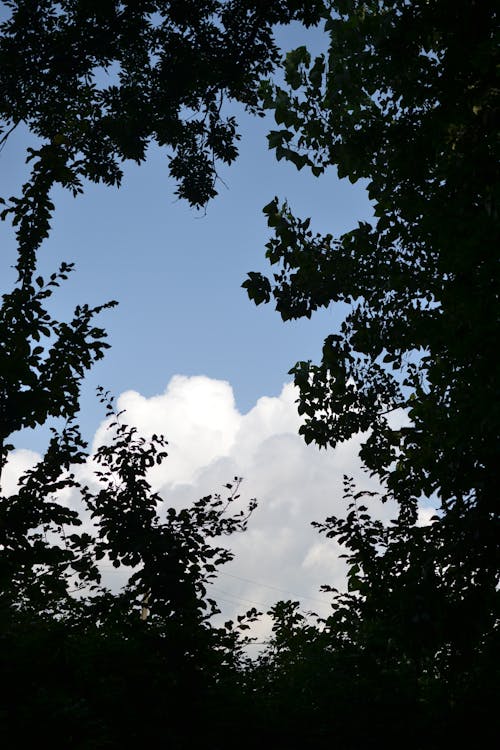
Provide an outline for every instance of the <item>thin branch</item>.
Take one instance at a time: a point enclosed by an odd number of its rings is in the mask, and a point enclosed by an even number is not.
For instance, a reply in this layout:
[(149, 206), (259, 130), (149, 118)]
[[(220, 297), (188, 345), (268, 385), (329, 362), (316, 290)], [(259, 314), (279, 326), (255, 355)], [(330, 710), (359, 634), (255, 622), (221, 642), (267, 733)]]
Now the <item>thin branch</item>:
[(14, 123), (10, 129), (0, 138), (0, 152), (2, 151), (8, 139), (11, 134), (17, 127), (20, 121), (19, 119), (18, 121), (14, 122)]

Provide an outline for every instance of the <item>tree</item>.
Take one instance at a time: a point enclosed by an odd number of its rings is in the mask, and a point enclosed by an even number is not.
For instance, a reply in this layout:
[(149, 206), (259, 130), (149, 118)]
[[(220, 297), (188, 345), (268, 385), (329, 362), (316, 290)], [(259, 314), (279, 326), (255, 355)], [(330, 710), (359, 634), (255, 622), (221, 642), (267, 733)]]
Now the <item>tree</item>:
[[(226, 683), (234, 679), (246, 640), (240, 636), (257, 614), (254, 610), (219, 628), (209, 621), (218, 608), (207, 592), (207, 584), (215, 578), (218, 567), (233, 557), (227, 548), (216, 545), (217, 537), (245, 529), (249, 512), (230, 513), (240, 482), (228, 486), (228, 497), (208, 496), (181, 510), (159, 508), (162, 499), (150, 490), (147, 469), (166, 458), (164, 439), (155, 435), (150, 442), (137, 436), (135, 429), (114, 421), (112, 440), (93, 456), (97, 465), (93, 489), (74, 478), (78, 466), (87, 457), (74, 425), (55, 436), (42, 460), (22, 478), (17, 494), (0, 498), (1, 525), (0, 610), (2, 621), (0, 652), (3, 679), (0, 701), (3, 737), (29, 744), (41, 735), (50, 734), (56, 747), (67, 747), (68, 740), (80, 747), (133, 747), (141, 740), (153, 741), (165, 734), (176, 747), (182, 741), (194, 741), (208, 733), (220, 709)], [(111, 592), (101, 580), (100, 559), (127, 570), (128, 582), (119, 592)], [(57, 492), (68, 487), (78, 492), (93, 522), (82, 534), (74, 531), (85, 519), (84, 511), (67, 510)], [(192, 704), (199, 720), (186, 730), (182, 714), (187, 704)]]
[[(47, 308), (51, 295), (73, 268), (65, 264), (47, 280), (36, 276), (36, 252), (44, 226), (43, 203), (35, 201), (18, 214), (19, 276), (12, 292), (3, 295), (0, 316), (1, 473), (13, 452), (12, 435), (21, 428), (44, 424), (50, 416), (65, 419), (63, 430), (52, 429), (52, 437), (42, 459), (21, 477), (17, 490), (10, 494), (0, 493), (0, 667), (3, 677), (0, 693), (0, 716), (3, 738), (30, 745), (42, 734), (52, 735), (55, 747), (134, 747), (140, 739), (157, 739), (166, 718), (172, 744), (187, 735), (181, 720), (184, 705), (194, 700), (200, 718), (216, 722), (226, 683), (231, 683), (243, 657), (244, 631), (257, 614), (253, 610), (221, 628), (211, 624), (211, 616), (219, 611), (206, 590), (221, 565), (233, 558), (231, 551), (216, 543), (220, 537), (244, 530), (255, 503), (251, 501), (248, 511), (230, 512), (238, 496), (239, 480), (227, 485), (227, 499), (208, 495), (184, 509), (161, 509), (161, 498), (151, 490), (147, 471), (167, 458), (166, 442), (161, 435), (145, 440), (115, 414), (112, 401), (101, 390), (101, 400), (110, 419), (111, 439), (91, 457), (77, 427), (80, 385), (86, 372), (107, 348), (104, 331), (93, 324), (93, 317), (114, 302), (93, 309), (80, 305), (69, 323), (54, 320)], [(128, 581), (117, 593), (103, 584), (100, 560), (124, 570)], [(188, 735), (195, 742), (200, 728), (196, 723)], [(62, 496), (69, 490), (74, 501), (69, 507)], [(29, 185), (24, 195), (37, 196)], [(104, 662), (110, 671), (100, 674)]]
[[(336, 599), (338, 612), (329, 623), (332, 638), (345, 637), (362, 654), (367, 649), (383, 667), (410, 665), (418, 684), (447, 685), (448, 699), (471, 709), (479, 684), (490, 686), (484, 710), (491, 715), (493, 681), (487, 663), (495, 652), (497, 608), (497, 520), (495, 516), (498, 408), (495, 396), (499, 374), (494, 342), (498, 339), (498, 159), (497, 11), (495, 3), (345, 0), (333, 3), (325, 27), (330, 39), (328, 53), (313, 60), (305, 46), (289, 52), (284, 61), (285, 85), (263, 83), (260, 94), (281, 128), (270, 133), (269, 144), (277, 156), (319, 174), (333, 165), (341, 178), (365, 179), (376, 217), (339, 237), (313, 234), (310, 220), (296, 218), (287, 204), (274, 199), (263, 209), (273, 232), (266, 255), (276, 270), (271, 278), (252, 272), (244, 285), (256, 304), (273, 300), (283, 320), (310, 316), (317, 309), (340, 301), (350, 305), (342, 326), (325, 340), (321, 363), (298, 362), (292, 370), (299, 393), (299, 410), (306, 418), (301, 430), (305, 440), (326, 448), (359, 433), (367, 433), (360, 455), (366, 467), (384, 486), (383, 500), (391, 496), (399, 503), (399, 518), (387, 528), (373, 522), (353, 487), (347, 485), (348, 519), (330, 518), (320, 529), (346, 544), (351, 564), (348, 595)], [(425, 498), (438, 500), (441, 508), (429, 527), (417, 525), (418, 502)]]
[[(20, 197), (9, 197), (1, 214), (2, 220), (11, 219), (16, 229), (18, 282), (12, 292), (4, 295), (0, 318), (0, 476), (12, 446), (8, 437), (21, 428), (44, 424), (49, 417), (65, 417), (69, 425), (59, 438), (55, 437), (39, 470), (31, 475), (21, 494), (23, 499), (5, 511), (5, 551), (15, 547), (34, 521), (41, 524), (77, 522), (72, 514), (47, 503), (33, 511), (33, 496), (45, 502), (44, 494), (73, 484), (73, 478), (60, 478), (73, 461), (83, 461), (83, 446), (73, 421), (78, 411), (81, 379), (107, 347), (104, 330), (93, 325), (95, 315), (117, 303), (111, 302), (91, 310), (87, 305), (78, 306), (70, 324), (53, 320), (43, 303), (73, 267), (66, 263), (47, 280), (36, 276), (37, 254), (49, 232), (52, 213), (51, 189), (57, 183), (77, 194), (82, 192), (85, 179), (117, 186), (121, 179), (120, 163), (127, 159), (144, 160), (148, 143), (153, 140), (170, 150), (170, 173), (179, 180), (178, 194), (197, 207), (215, 195), (216, 160), (230, 163), (237, 155), (236, 120), (223, 114), (225, 100), (235, 101), (256, 112), (260, 109), (255, 84), (278, 60), (271, 27), (277, 23), (300, 19), (308, 25), (318, 20), (321, 3), (282, 2), (271, 4), (243, 0), (203, 2), (57, 2), (33, 0), (9, 0), (3, 4), (10, 14), (0, 25), (0, 72), (2, 145), (19, 123), (24, 123), (39, 142), (27, 152), (33, 168)], [(3, 579), (6, 586), (17, 559), (14, 552)], [(40, 554), (45, 555), (43, 541), (37, 541)]]
[[(104, 330), (94, 325), (94, 317), (115, 302), (92, 309), (81, 304), (70, 322), (54, 321), (45, 303), (73, 266), (65, 263), (47, 279), (37, 276), (37, 255), (50, 230), (53, 185), (58, 184), (78, 195), (87, 180), (119, 185), (122, 160), (143, 161), (151, 139), (170, 151), (170, 174), (179, 181), (178, 194), (194, 206), (203, 206), (215, 193), (217, 159), (229, 163), (237, 156), (235, 118), (225, 116), (226, 98), (257, 112), (256, 82), (278, 59), (271, 26), (297, 18), (311, 24), (318, 17), (319, 3), (203, 2), (4, 2), (11, 14), (0, 26), (0, 70), (2, 145), (19, 122), (25, 124), (38, 141), (27, 153), (33, 168), (20, 197), (8, 198), (0, 218), (13, 220), (18, 246), (17, 281), (12, 292), (3, 295), (0, 320), (0, 476), (14, 447), (9, 440), (18, 429), (44, 424), (49, 417), (62, 417), (67, 425), (55, 432), (41, 461), (22, 477), (17, 492), (0, 498), (0, 589), (2, 692), (0, 711), (3, 736), (31, 744), (37, 735), (47, 733), (59, 746), (128, 747), (163, 734), (177, 747), (183, 743), (182, 710), (190, 700), (200, 723), (194, 723), (188, 736), (207, 735), (203, 720), (218, 721), (246, 639), (240, 637), (256, 611), (218, 629), (209, 622), (216, 608), (205, 587), (232, 553), (216, 544), (216, 538), (246, 528), (247, 512), (228, 514), (239, 484), (228, 485), (229, 497), (209, 496), (180, 511), (170, 508), (162, 515), (147, 479), (148, 468), (166, 458), (164, 438), (155, 435), (149, 442), (116, 420), (111, 443), (97, 451), (97, 490), (84, 485), (77, 473), (89, 457), (76, 425), (81, 380), (107, 347)], [(104, 558), (116, 566), (132, 567), (127, 585), (115, 595), (102, 585), (98, 562)], [(78, 496), (93, 522), (81, 533), (82, 514), (61, 502), (60, 493), (66, 489)], [(103, 397), (111, 416), (113, 406)]]
[[(249, 512), (230, 513), (238, 496), (239, 480), (227, 485), (228, 499), (208, 495), (184, 510), (158, 508), (161, 498), (153, 492), (146, 476), (150, 467), (166, 459), (166, 441), (159, 435), (145, 441), (115, 415), (111, 400), (101, 391), (101, 399), (112, 421), (110, 441), (93, 455), (94, 477), (86, 485), (81, 476), (91, 457), (77, 427), (80, 386), (86, 372), (107, 348), (104, 330), (94, 325), (93, 317), (115, 302), (93, 308), (78, 306), (70, 323), (54, 320), (49, 311), (50, 297), (73, 267), (65, 263), (46, 280), (36, 274), (37, 251), (48, 229), (49, 196), (26, 184), (22, 200), (14, 201), (18, 243), (18, 279), (12, 291), (3, 295), (0, 311), (0, 380), (1, 432), (0, 477), (13, 451), (13, 432), (45, 423), (49, 417), (62, 417), (65, 423), (61, 430), (52, 429), (52, 439), (38, 463), (21, 477), (18, 489), (10, 494), (0, 493), (0, 667), (3, 677), (0, 693), (0, 719), (4, 739), (31, 745), (42, 734), (52, 735), (55, 747), (130, 747), (146, 737), (157, 738), (169, 704), (168, 727), (172, 743), (187, 734), (181, 722), (183, 704), (195, 700), (200, 718), (209, 716), (208, 704), (216, 717), (217, 697), (239, 665), (246, 640), (242, 633), (257, 613), (242, 615), (237, 623), (218, 628), (209, 619), (218, 609), (206, 590), (219, 566), (233, 557), (229, 550), (216, 544), (218, 538), (245, 529)], [(112, 593), (102, 581), (100, 560), (128, 571), (126, 586)], [(74, 502), (69, 508), (62, 495), (69, 490)], [(148, 679), (138, 696), (137, 684)], [(192, 732), (194, 742), (199, 728), (194, 724)], [(102, 662), (110, 671), (102, 676)]]
[(260, 111), (256, 89), (259, 79), (273, 69), (279, 56), (273, 37), (273, 25), (298, 20), (308, 25), (318, 21), (322, 3), (290, 0), (268, 3), (257, 0), (170, 0), (54, 2), (50, 0), (7, 0), (4, 4), (10, 11), (10, 17), (0, 25), (0, 112), (5, 140), (16, 125), (23, 122), (45, 147), (35, 154), (51, 167), (53, 180), (78, 193), (82, 188), (82, 178), (113, 185), (121, 183), (121, 161), (128, 159), (143, 162), (151, 140), (168, 150), (170, 174), (179, 181), (178, 194), (195, 206), (202, 206), (216, 194), (216, 161), (230, 163), (237, 157), (237, 125), (234, 116), (226, 116), (226, 101), (239, 103), (254, 113)]
[[(40, 139), (28, 155), (34, 166), (21, 195), (8, 200), (1, 218), (12, 218), (18, 242), (17, 284), (4, 298), (0, 316), (1, 471), (12, 448), (8, 441), (15, 430), (61, 415), (67, 422), (36, 467), (24, 475), (17, 493), (0, 501), (0, 592), (3, 737), (47, 733), (62, 747), (129, 747), (141, 740), (182, 747), (194, 739), (232, 747), (244, 721), (248, 748), (264, 736), (287, 746), (374, 746), (444, 747), (452, 724), (461, 740), (471, 727), (491, 725), (495, 677), (496, 539), (493, 514), (496, 425), (494, 336), (497, 281), (490, 245), (498, 234), (495, 122), (498, 94), (493, 78), (496, 11), (492, 3), (339, 0), (332, 11), (321, 3), (208, 2), (26, 2), (5, 2), (12, 14), (0, 27), (0, 78), (3, 142), (21, 121)], [(274, 110), (279, 127), (268, 138), (277, 155), (319, 174), (331, 164), (352, 180), (367, 178), (377, 218), (336, 239), (316, 235), (275, 198), (264, 210), (275, 233), (268, 246), (269, 261), (280, 266), (273, 281), (252, 273), (246, 287), (256, 303), (274, 298), (283, 319), (303, 316), (338, 300), (352, 305), (341, 329), (326, 340), (321, 364), (299, 363), (294, 369), (306, 439), (326, 447), (366, 430), (362, 459), (383, 484), (382, 500), (389, 496), (399, 502), (399, 517), (389, 526), (373, 521), (362, 494), (346, 479), (347, 517), (327, 519), (318, 529), (344, 543), (349, 564), (348, 592), (333, 592), (332, 615), (319, 624), (306, 621), (292, 601), (273, 606), (274, 635), (261, 658), (245, 668), (238, 631), (247, 628), (246, 618), (217, 629), (208, 622), (213, 608), (205, 587), (229, 553), (214, 540), (245, 527), (247, 514), (225, 515), (226, 505), (217, 496), (159, 515), (146, 470), (166, 454), (163, 438), (143, 439), (115, 416), (111, 443), (97, 452), (97, 486), (86, 486), (77, 473), (88, 457), (76, 425), (81, 378), (106, 349), (104, 331), (93, 324), (99, 308), (78, 307), (70, 324), (53, 320), (44, 303), (72, 267), (66, 264), (47, 281), (36, 276), (37, 254), (50, 229), (52, 186), (57, 183), (79, 194), (87, 179), (119, 185), (123, 159), (143, 160), (151, 139), (167, 148), (179, 195), (199, 207), (215, 194), (216, 160), (230, 162), (236, 155), (236, 122), (224, 115), (227, 98), (259, 112), (261, 104)], [(328, 55), (312, 61), (305, 47), (288, 53), (284, 66), (286, 87), (263, 83), (260, 104), (254, 86), (278, 59), (270, 26), (294, 19), (314, 23), (323, 15), (332, 40)], [(98, 560), (133, 567), (127, 585), (116, 595), (101, 585)], [(76, 534), (82, 518), (58, 500), (63, 488), (79, 494), (94, 524)], [(437, 495), (441, 511), (427, 528), (417, 525), (417, 501)], [(188, 737), (180, 718), (189, 700), (195, 720)], [(401, 408), (409, 421), (396, 428), (387, 416)], [(224, 706), (231, 705), (231, 728), (223, 739)]]
[[(296, 220), (288, 207), (274, 200), (264, 209), (275, 235), (268, 245), (268, 260), (279, 267), (273, 283), (254, 273), (246, 285), (256, 302), (269, 301), (272, 295), (283, 320), (311, 315), (317, 308), (342, 300), (352, 307), (339, 333), (326, 339), (321, 365), (299, 364), (293, 369), (305, 418), (304, 438), (326, 447), (359, 431), (372, 430), (363, 455), (368, 467), (381, 475), (402, 500), (439, 491), (444, 500), (479, 491), (486, 501), (490, 491), (496, 444), (491, 431), (495, 421), (493, 390), (498, 366), (491, 355), (495, 332), (496, 268), (493, 249), (498, 233), (495, 117), (499, 99), (494, 83), (494, 3), (365, 3), (341, 2), (326, 25), (332, 39), (327, 61), (322, 55), (313, 62), (304, 47), (289, 53), (284, 64), (288, 89), (263, 85), (264, 104), (274, 110), (277, 123), (286, 126), (268, 137), (276, 156), (311, 166), (318, 174), (331, 164), (352, 181), (365, 178), (376, 217), (372, 225), (365, 223), (340, 238), (314, 236), (307, 221)], [(386, 415), (397, 408), (411, 409), (412, 428), (390, 429)], [(396, 454), (404, 464), (394, 470)]]

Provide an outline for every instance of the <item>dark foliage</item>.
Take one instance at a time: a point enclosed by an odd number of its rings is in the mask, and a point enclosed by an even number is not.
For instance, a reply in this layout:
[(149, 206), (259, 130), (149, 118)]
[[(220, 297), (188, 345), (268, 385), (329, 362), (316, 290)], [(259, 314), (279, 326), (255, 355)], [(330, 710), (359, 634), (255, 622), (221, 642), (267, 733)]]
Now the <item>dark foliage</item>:
[[(492, 2), (339, 1), (332, 4), (289, 2), (60, 2), (4, 2), (11, 15), (0, 27), (0, 114), (4, 140), (23, 121), (40, 142), (28, 155), (34, 167), (20, 197), (8, 199), (1, 217), (13, 221), (18, 242), (17, 283), (3, 298), (0, 314), (0, 474), (13, 450), (13, 433), (59, 416), (65, 421), (36, 466), (24, 474), (14, 495), (0, 497), (0, 731), (8, 745), (122, 749), (150, 743), (170, 748), (217, 747), (422, 748), (490, 746), (494, 738), (497, 651), (497, 534), (495, 506), (498, 409), (495, 405), (498, 277), (494, 249), (498, 240), (496, 10)], [(148, 470), (167, 458), (167, 443), (161, 435), (147, 440), (123, 422), (106, 393), (99, 394), (110, 421), (109, 439), (90, 460), (76, 423), (82, 377), (107, 348), (104, 331), (93, 323), (95, 316), (116, 303), (77, 307), (71, 322), (54, 321), (47, 307), (51, 294), (73, 268), (67, 263), (47, 279), (37, 277), (37, 254), (50, 229), (52, 187), (57, 183), (79, 194), (86, 179), (119, 185), (123, 160), (143, 161), (150, 141), (166, 147), (179, 195), (199, 207), (215, 194), (216, 164), (236, 158), (236, 122), (224, 112), (232, 100), (256, 112), (272, 107), (279, 129), (268, 136), (276, 155), (319, 174), (330, 165), (352, 180), (367, 178), (377, 218), (339, 238), (318, 236), (275, 199), (264, 209), (274, 233), (267, 256), (278, 269), (272, 281), (253, 273), (245, 285), (256, 303), (273, 299), (284, 320), (309, 315), (337, 300), (352, 306), (339, 332), (326, 339), (321, 364), (298, 363), (294, 369), (306, 440), (326, 447), (368, 430), (361, 458), (383, 485), (379, 497), (360, 491), (345, 477), (346, 516), (315, 524), (320, 532), (344, 545), (349, 568), (346, 592), (332, 590), (332, 614), (324, 620), (301, 613), (296, 602), (279, 602), (272, 608), (273, 634), (261, 655), (251, 663), (245, 655), (245, 634), (258, 614), (253, 610), (222, 627), (214, 626), (208, 585), (231, 555), (219, 538), (245, 529), (250, 511), (233, 512), (240, 480), (227, 485), (227, 497), (208, 496), (181, 510), (166, 508), (149, 483)], [(331, 41), (328, 55), (313, 61), (302, 46), (284, 59), (285, 87), (257, 83), (278, 62), (271, 25), (296, 19), (310, 25), (324, 16)], [(373, 520), (370, 504), (395, 498), (400, 514), (390, 525)], [(431, 525), (417, 525), (418, 501), (435, 497), (441, 505)], [(126, 584), (110, 591), (101, 579), (103, 563), (123, 572)], [(408, 420), (397, 428), (387, 415), (400, 408)]]
[(83, 178), (112, 185), (120, 184), (122, 174), (120, 165), (123, 160), (144, 161), (150, 141), (168, 149), (170, 174), (178, 180), (178, 194), (195, 206), (202, 206), (216, 194), (216, 162), (230, 163), (237, 157), (237, 124), (233, 115), (226, 116), (225, 102), (237, 102), (254, 112), (259, 111), (256, 83), (273, 69), (278, 57), (272, 30), (274, 24), (300, 20), (307, 24), (317, 23), (322, 3), (291, 0), (270, 3), (259, 0), (81, 0), (66, 2), (47, 0), (8, 0), (9, 18), (0, 25), (0, 118), (5, 124), (5, 134), (22, 121), (44, 142), (37, 156), (52, 167), (56, 181), (73, 190), (80, 191)]
[[(301, 434), (321, 447), (333, 446), (360, 432), (367, 433), (360, 455), (367, 469), (383, 483), (382, 501), (396, 499), (400, 516), (388, 526), (373, 521), (368, 508), (374, 501), (346, 485), (347, 518), (330, 518), (318, 528), (345, 545), (350, 566), (347, 594), (334, 593), (334, 612), (313, 639), (314, 647), (334, 651), (327, 684), (344, 679), (343, 658), (352, 670), (345, 693), (361, 706), (378, 705), (368, 719), (367, 733), (345, 729), (347, 747), (378, 746), (390, 741), (416, 747), (448, 745), (453, 733), (459, 744), (494, 726), (494, 659), (498, 646), (498, 517), (496, 513), (498, 445), (498, 270), (498, 24), (496, 3), (488, 2), (347, 2), (335, 2), (326, 26), (331, 39), (328, 53), (313, 60), (304, 46), (289, 53), (284, 61), (285, 87), (263, 83), (262, 98), (281, 128), (269, 134), (269, 145), (278, 156), (320, 174), (330, 165), (353, 182), (366, 178), (376, 217), (340, 237), (314, 235), (309, 220), (296, 218), (289, 207), (275, 199), (263, 209), (273, 232), (266, 255), (276, 270), (271, 279), (253, 272), (244, 285), (256, 304), (273, 300), (283, 320), (311, 316), (315, 310), (340, 301), (350, 309), (339, 330), (325, 340), (321, 363), (298, 362), (292, 370), (299, 393), (299, 411), (306, 417)], [(418, 526), (418, 502), (438, 501), (438, 512), (429, 526)], [(405, 737), (407, 724), (422, 730)]]

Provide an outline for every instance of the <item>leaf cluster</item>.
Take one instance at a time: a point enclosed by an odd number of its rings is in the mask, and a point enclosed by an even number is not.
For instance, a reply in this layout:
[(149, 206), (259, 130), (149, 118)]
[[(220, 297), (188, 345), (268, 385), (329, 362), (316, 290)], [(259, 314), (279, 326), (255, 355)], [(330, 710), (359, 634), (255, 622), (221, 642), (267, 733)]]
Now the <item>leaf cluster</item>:
[[(326, 339), (320, 363), (300, 362), (291, 370), (300, 393), (299, 408), (306, 418), (301, 431), (308, 442), (332, 446), (356, 433), (371, 431), (361, 456), (369, 469), (387, 483), (397, 501), (408, 502), (437, 493), (444, 503), (479, 492), (491, 504), (497, 447), (495, 392), (499, 374), (494, 342), (498, 339), (498, 274), (495, 248), (498, 244), (498, 166), (495, 4), (404, 2), (353, 2), (336, 3), (324, 26), (330, 38), (329, 52), (313, 61), (305, 46), (288, 53), (283, 62), (286, 87), (265, 83), (260, 90), (264, 107), (271, 109), (282, 130), (271, 133), (268, 143), (277, 156), (311, 168), (316, 175), (331, 165), (352, 181), (365, 179), (376, 217), (339, 237), (313, 233), (309, 220), (296, 218), (287, 204), (275, 199), (263, 209), (273, 234), (267, 246), (267, 258), (277, 269), (271, 278), (252, 272), (244, 285), (256, 304), (273, 300), (283, 320), (310, 316), (316, 309), (340, 302), (350, 307), (340, 329)], [(395, 428), (387, 417), (402, 408), (411, 422)]]
[(216, 162), (231, 163), (237, 155), (237, 131), (234, 116), (226, 116), (224, 102), (237, 102), (254, 113), (261, 109), (256, 92), (258, 79), (270, 73), (279, 58), (273, 35), (273, 25), (299, 19), (309, 25), (318, 22), (322, 6), (321, 2), (249, 2), (245, 0), (190, 0), (186, 2), (149, 0), (141, 3), (114, 0), (66, 2), (11, 0), (4, 3), (11, 13), (0, 25), (0, 118), (5, 124), (4, 139), (18, 123), (25, 123), (50, 151), (61, 182), (77, 191), (83, 179), (117, 186), (122, 178), (121, 162), (129, 159), (143, 163), (149, 144), (154, 142), (169, 152), (169, 172), (178, 182), (177, 194), (194, 206), (204, 206), (216, 193)]

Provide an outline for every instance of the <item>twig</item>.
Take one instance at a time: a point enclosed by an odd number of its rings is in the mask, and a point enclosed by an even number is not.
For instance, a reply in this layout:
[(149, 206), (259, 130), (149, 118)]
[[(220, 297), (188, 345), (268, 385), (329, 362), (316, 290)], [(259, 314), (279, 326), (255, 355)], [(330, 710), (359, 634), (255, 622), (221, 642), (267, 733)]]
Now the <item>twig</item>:
[(0, 138), (0, 152), (2, 151), (8, 139), (8, 138), (11, 134), (17, 127), (20, 121), (19, 120), (15, 122), (14, 123), (10, 129)]

